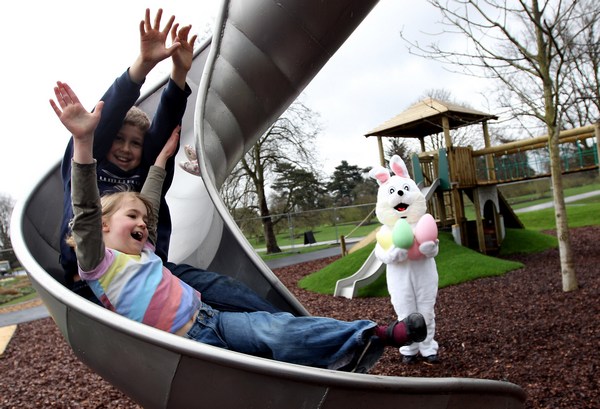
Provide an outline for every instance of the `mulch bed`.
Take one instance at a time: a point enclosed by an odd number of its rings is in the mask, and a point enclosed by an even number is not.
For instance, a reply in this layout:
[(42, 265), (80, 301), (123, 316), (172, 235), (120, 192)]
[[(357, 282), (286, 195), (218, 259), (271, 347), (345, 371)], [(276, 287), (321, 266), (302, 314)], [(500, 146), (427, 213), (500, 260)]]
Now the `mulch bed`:
[[(600, 315), (600, 227), (572, 228), (571, 239), (579, 286), (577, 291), (565, 293), (562, 289), (558, 249), (532, 255), (511, 257), (524, 263), (526, 267), (499, 277), (482, 279), (440, 290), (436, 306), (437, 338), (440, 345), (441, 365), (431, 366), (422, 363), (409, 366), (401, 364), (397, 350), (388, 349), (373, 370), (372, 374), (415, 377), (466, 377), (510, 381), (523, 387), (528, 395), (526, 408), (597, 408), (600, 401), (599, 373), (600, 367), (600, 332), (597, 328)], [(66, 344), (52, 320), (48, 318), (18, 326), (17, 332), (0, 360), (0, 408), (36, 408), (40, 407), (77, 408), (137, 408), (133, 402), (78, 361)], [(323, 315), (347, 320), (364, 318), (386, 323), (395, 317), (388, 298), (348, 299), (316, 294), (297, 288), (298, 280), (336, 259), (329, 258), (274, 270), (281, 280), (313, 315)]]

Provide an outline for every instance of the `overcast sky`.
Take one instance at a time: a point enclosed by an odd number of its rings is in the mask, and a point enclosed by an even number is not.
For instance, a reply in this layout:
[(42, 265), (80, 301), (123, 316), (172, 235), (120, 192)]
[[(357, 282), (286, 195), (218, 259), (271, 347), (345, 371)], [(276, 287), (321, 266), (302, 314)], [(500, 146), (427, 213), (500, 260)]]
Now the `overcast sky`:
[[(157, 0), (106, 0), (98, 2), (56, 0), (33, 2), (11, 2), (4, 6), (1, 19), (2, 23), (4, 82), (0, 96), (1, 119), (0, 124), (0, 192), (21, 199), (48, 169), (59, 161), (69, 137), (51, 109), (48, 100), (53, 97), (53, 87), (57, 79), (72, 85), (87, 108), (91, 109), (105, 90), (133, 61), (139, 49), (138, 24), (148, 6), (152, 12), (163, 6), (166, 15), (175, 14), (181, 24), (193, 24), (192, 32), (203, 33), (216, 16), (221, 1)], [(435, 22), (440, 18), (425, 2), (409, 2), (401, 0), (382, 0), (305, 90), (302, 102), (321, 115), (323, 131), (317, 142), (325, 174), (330, 175), (342, 160), (361, 167), (376, 165), (379, 161), (376, 140), (364, 138), (364, 134), (405, 109), (430, 89), (444, 88), (450, 91), (455, 100), (468, 102), (474, 109), (487, 110), (480, 95), (487, 84), (450, 73), (437, 63), (409, 55), (399, 35), (400, 30), (415, 38), (422, 32), (436, 32)]]

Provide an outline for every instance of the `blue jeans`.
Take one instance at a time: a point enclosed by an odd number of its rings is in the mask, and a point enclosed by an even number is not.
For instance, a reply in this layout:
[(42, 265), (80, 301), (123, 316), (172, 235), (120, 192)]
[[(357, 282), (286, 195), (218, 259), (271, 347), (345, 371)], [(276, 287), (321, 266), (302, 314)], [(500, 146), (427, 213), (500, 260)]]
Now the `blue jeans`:
[(260, 357), (291, 363), (316, 367), (348, 371), (365, 372), (376, 363), (383, 351), (384, 346), (380, 339), (374, 336), (375, 323), (367, 320), (358, 320), (349, 322), (323, 317), (297, 317), (285, 312), (278, 313), (256, 312), (248, 313), (220, 312), (205, 304), (200, 307), (197, 319), (186, 335), (187, 338), (211, 345)]
[(281, 312), (281, 310), (274, 306), (240, 281), (231, 277), (213, 272), (206, 271), (186, 264), (176, 264), (169, 262), (164, 264), (173, 274), (192, 287), (201, 293), (202, 301), (219, 311), (244, 312), (264, 311), (269, 312)]

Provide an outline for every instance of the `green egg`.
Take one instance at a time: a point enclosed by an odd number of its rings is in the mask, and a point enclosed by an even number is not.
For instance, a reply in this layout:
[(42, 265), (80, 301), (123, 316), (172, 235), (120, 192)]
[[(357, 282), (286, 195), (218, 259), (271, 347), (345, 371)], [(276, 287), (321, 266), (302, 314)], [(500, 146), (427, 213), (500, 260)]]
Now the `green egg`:
[(392, 236), (392, 241), (395, 246), (399, 248), (408, 249), (413, 245), (414, 238), (412, 229), (409, 223), (404, 219), (399, 219), (395, 224), (393, 229)]

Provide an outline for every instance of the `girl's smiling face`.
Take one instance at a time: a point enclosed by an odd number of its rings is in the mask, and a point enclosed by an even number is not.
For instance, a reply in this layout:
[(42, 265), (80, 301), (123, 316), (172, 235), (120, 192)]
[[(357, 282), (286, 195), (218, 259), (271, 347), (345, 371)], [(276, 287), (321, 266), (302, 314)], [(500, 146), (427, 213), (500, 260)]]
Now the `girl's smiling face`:
[(128, 254), (136, 255), (140, 254), (148, 238), (148, 231), (147, 227), (148, 219), (148, 212), (146, 206), (143, 201), (132, 195), (128, 195), (122, 198), (115, 211), (109, 217), (103, 217), (102, 222), (103, 239), (106, 247)]

